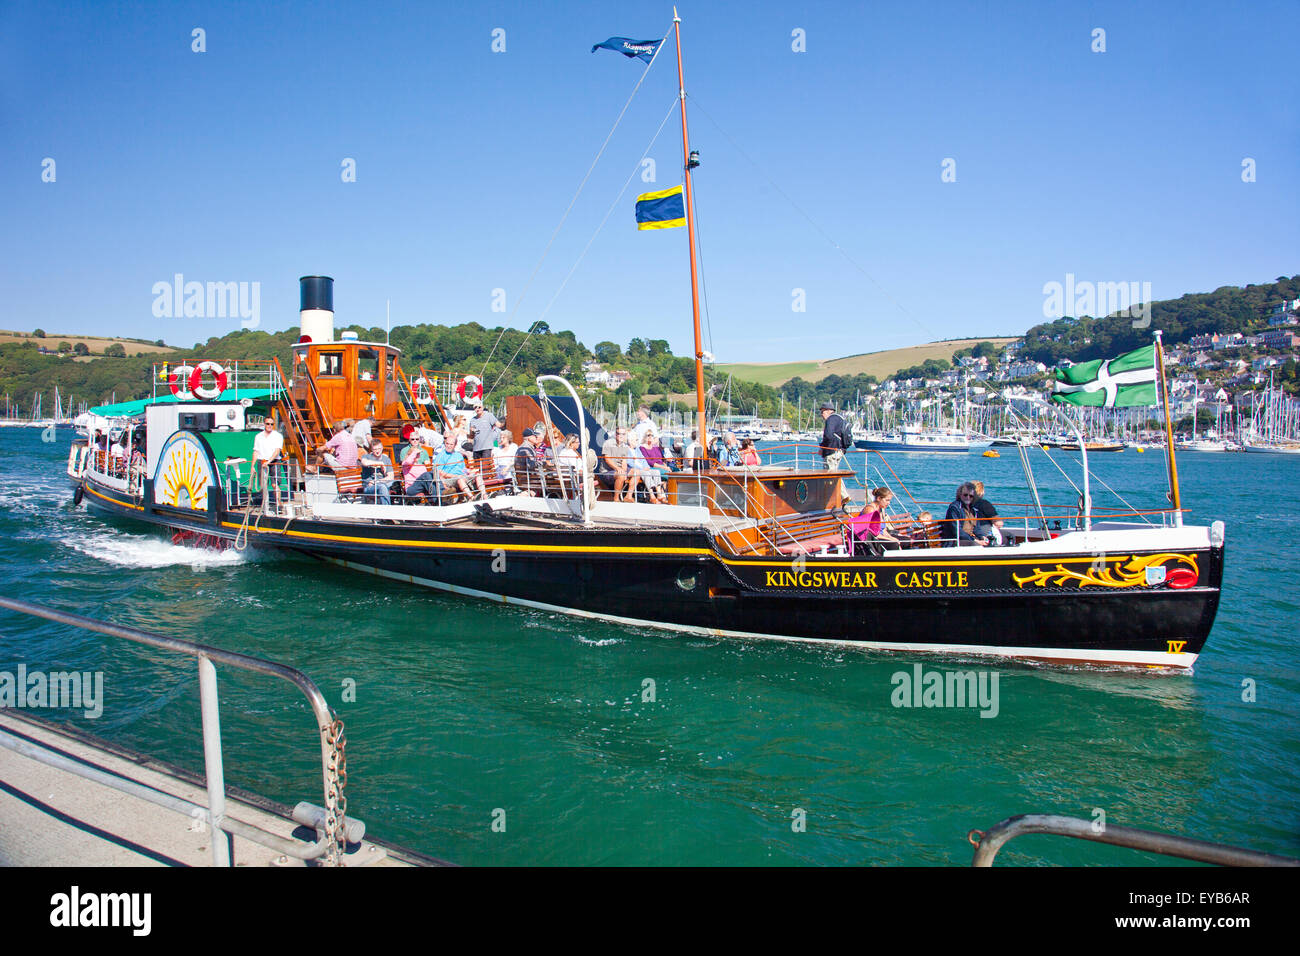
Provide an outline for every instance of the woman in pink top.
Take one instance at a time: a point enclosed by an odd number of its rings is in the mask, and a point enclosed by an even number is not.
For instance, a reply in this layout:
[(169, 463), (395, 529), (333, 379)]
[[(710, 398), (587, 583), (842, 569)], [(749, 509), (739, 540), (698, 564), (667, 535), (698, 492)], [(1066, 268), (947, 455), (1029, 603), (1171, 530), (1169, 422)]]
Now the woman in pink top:
[(859, 545), (869, 545), (874, 542), (891, 542), (897, 545), (899, 540), (884, 527), (884, 513), (894, 495), (889, 488), (881, 486), (872, 491), (872, 501), (866, 504), (858, 516), (850, 522), (851, 534), (855, 543), (855, 553)]

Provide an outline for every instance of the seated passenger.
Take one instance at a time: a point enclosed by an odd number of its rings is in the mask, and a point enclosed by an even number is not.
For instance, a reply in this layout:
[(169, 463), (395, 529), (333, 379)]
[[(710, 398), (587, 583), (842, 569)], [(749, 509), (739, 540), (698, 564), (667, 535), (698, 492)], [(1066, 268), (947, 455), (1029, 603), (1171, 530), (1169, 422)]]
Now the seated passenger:
[(525, 428), (522, 434), (522, 440), (517, 449), (513, 469), (513, 476), (520, 495), (532, 496), (535, 492), (529, 487), (534, 477), (540, 475), (542, 467), (539, 449), (542, 435), (533, 429)]
[(472, 497), (486, 499), (486, 490), (481, 476), (475, 474), (474, 479), (477, 486), (477, 496), (470, 490), (470, 481), (466, 468), (466, 460), (464, 452), (457, 446), (456, 435), (450, 432), (445, 435), (443, 447), (436, 453), (433, 459), (434, 470), (444, 493), (449, 493), (456, 490)]
[(1003, 519), (999, 516), (995, 506), (984, 497), (985, 490), (983, 482), (978, 480), (971, 482), (976, 493), (971, 508), (976, 517), (975, 535), (989, 538), (996, 547), (1002, 544), (1002, 533)]
[(377, 503), (386, 505), (391, 503), (391, 483), (394, 478), (394, 469), (391, 461), (384, 452), (382, 441), (374, 439), (367, 454), (361, 457), (363, 486), (362, 491), (363, 495)]
[(988, 546), (988, 538), (978, 537), (974, 534), (976, 521), (972, 506), (976, 491), (972, 483), (964, 482), (957, 490), (954, 502), (949, 505), (943, 525), (943, 542), (945, 546)]
[(738, 467), (741, 463), (740, 452), (734, 434), (729, 431), (725, 431), (714, 444), (714, 455), (720, 467)]
[(746, 438), (741, 441), (740, 446), (741, 464), (748, 467), (758, 467), (762, 463), (752, 438)]
[(564, 439), (564, 443), (557, 455), (557, 464), (569, 469), (567, 477), (574, 481), (580, 481), (584, 470), (582, 457), (580, 451), (580, 437), (575, 434)]
[(667, 504), (667, 498), (661, 474), (653, 466), (647, 455), (647, 444), (653, 445), (653, 437), (647, 432), (643, 444), (634, 448), (631, 460), (631, 473), (635, 479), (640, 479), (643, 483), (650, 503)]
[(345, 419), (335, 424), (335, 432), (332, 438), (319, 448), (316, 464), (317, 469), (322, 464), (336, 470), (340, 468), (351, 468), (357, 466), (359, 458), (357, 444), (350, 432), (354, 423), (351, 419)]
[(627, 429), (618, 426), (614, 437), (605, 442), (602, 451), (605, 462), (613, 474), (615, 501), (634, 501), (636, 488), (640, 480), (639, 476), (635, 474), (632, 465), (633, 450), (627, 443)]
[(422, 503), (437, 493), (437, 486), (427, 466), (431, 462), (431, 458), (423, 446), (413, 441), (408, 447), (401, 461), (404, 491), (407, 499), (415, 499)]
[(872, 500), (866, 504), (857, 517), (851, 520), (850, 524), (855, 553), (878, 549), (871, 548), (872, 543), (891, 543), (896, 547), (900, 540), (890, 533), (884, 525), (885, 512), (893, 497), (892, 491), (883, 486), (872, 490)]
[(515, 444), (511, 430), (503, 429), (498, 432), (498, 443), (493, 453), (493, 460), (496, 473), (499, 478), (508, 479), (512, 478), (514, 467), (514, 459), (519, 446)]

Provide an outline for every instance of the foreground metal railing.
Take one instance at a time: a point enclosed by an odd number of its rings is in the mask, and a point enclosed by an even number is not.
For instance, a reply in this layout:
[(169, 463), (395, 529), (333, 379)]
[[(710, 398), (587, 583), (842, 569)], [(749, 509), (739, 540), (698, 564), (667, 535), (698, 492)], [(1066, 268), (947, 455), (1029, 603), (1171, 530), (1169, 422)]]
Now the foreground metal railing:
[(998, 852), (1011, 839), (1025, 834), (1036, 833), (1065, 836), (1224, 866), (1271, 866), (1300, 867), (1300, 860), (1196, 839), (1135, 828), (1108, 824), (1097, 826), (1096, 821), (1051, 814), (1023, 814), (1003, 820), (985, 832), (973, 829), (968, 833), (968, 841), (976, 848), (971, 867), (991, 867)]
[[(0, 597), (0, 607), (160, 649), (196, 657), (199, 663), (200, 704), (208, 804), (206, 808), (179, 797), (118, 776), (0, 731), (0, 745), (28, 757), (209, 824), (213, 829), (212, 849), (214, 866), (231, 866), (229, 834), (301, 860), (324, 859), (326, 865), (342, 866), (348, 843), (359, 843), (364, 835), (364, 823), (346, 817), (346, 742), (342, 721), (335, 716), (315, 683), (294, 668), (231, 651), (107, 623), (13, 599)], [(311, 844), (291, 840), (227, 816), (215, 663), (280, 678), (299, 688), (311, 706), (320, 732), (324, 809), (300, 802), (292, 813), (293, 821), (316, 830), (318, 840)]]

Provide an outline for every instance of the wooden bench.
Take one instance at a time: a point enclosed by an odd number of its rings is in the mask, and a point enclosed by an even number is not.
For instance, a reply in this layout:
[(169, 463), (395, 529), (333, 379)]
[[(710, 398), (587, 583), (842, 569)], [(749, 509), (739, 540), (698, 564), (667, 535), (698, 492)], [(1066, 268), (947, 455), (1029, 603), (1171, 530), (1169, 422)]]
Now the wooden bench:
[(582, 476), (574, 469), (566, 468), (562, 485), (556, 462), (546, 459), (536, 459), (537, 468), (530, 471), (521, 471), (517, 468), (514, 475), (514, 486), (520, 493), (529, 492), (538, 497), (556, 498), (563, 497), (572, 499), (578, 496)]
[(766, 546), (783, 555), (815, 554), (827, 547), (839, 547), (845, 544), (845, 520), (842, 515), (822, 511), (767, 519), (759, 524), (760, 538), (755, 544), (755, 549)]
[(488, 497), (504, 492), (512, 490), (512, 484), (509, 479), (497, 476), (495, 465), (495, 460), (491, 457), (483, 459), (473, 459), (467, 463), (467, 467), (472, 487), (475, 476), (482, 478)]

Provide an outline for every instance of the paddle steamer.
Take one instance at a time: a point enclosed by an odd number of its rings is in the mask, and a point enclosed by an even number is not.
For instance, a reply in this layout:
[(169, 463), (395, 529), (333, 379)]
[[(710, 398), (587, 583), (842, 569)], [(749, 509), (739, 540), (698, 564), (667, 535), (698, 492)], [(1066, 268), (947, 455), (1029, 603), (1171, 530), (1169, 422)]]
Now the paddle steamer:
[[(181, 541), (299, 552), (340, 566), (473, 597), (628, 624), (739, 638), (772, 638), (897, 651), (979, 655), (1073, 664), (1190, 670), (1209, 635), (1218, 605), (1224, 558), (1223, 526), (1184, 527), (1178, 504), (1154, 515), (1094, 516), (1085, 467), (1079, 511), (1054, 517), (1035, 500), (1033, 511), (1003, 526), (1003, 547), (940, 547), (942, 521), (921, 526), (910, 548), (862, 550), (851, 533), (846, 504), (855, 471), (808, 468), (809, 456), (752, 467), (723, 467), (708, 459), (666, 476), (667, 504), (618, 501), (587, 467), (570, 474), (548, 461), (535, 473), (502, 480), (490, 473), (487, 502), (444, 496), (431, 503), (366, 501), (352, 472), (309, 468), (338, 421), (370, 415), (390, 457), (412, 426), (442, 429), (472, 379), (403, 367), (399, 350), (385, 343), (335, 338), (331, 278), (310, 276), (301, 281), (301, 339), (287, 361), (214, 363), (155, 371), (153, 398), (95, 410), (88, 441), (74, 445), (67, 465), (79, 498), (101, 511), (166, 527)], [(566, 381), (543, 375), (536, 396), (506, 399), (506, 424), (516, 436), (536, 424), (580, 437), (583, 461), (609, 437)], [(691, 184), (693, 166), (683, 111), (684, 208), (690, 244), (699, 434), (706, 435)], [(284, 461), (269, 474), (269, 494), (256, 493), (251, 461), (255, 435), (268, 416), (284, 436)], [(105, 432), (116, 435), (122, 454), (112, 455)]]

